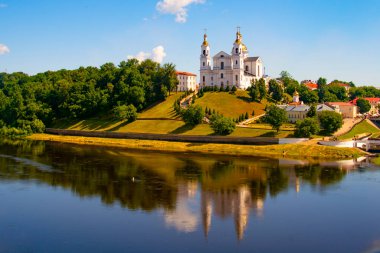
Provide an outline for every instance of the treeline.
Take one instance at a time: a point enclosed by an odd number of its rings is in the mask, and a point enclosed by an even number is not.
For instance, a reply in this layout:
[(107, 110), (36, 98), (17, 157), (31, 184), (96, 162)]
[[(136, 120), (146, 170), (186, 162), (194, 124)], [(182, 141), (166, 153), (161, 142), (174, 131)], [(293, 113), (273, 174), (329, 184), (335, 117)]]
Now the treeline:
[(54, 121), (64, 119), (82, 119), (102, 113), (115, 113), (118, 118), (135, 117), (135, 113), (159, 101), (164, 100), (176, 88), (177, 82), (174, 64), (161, 65), (150, 60), (139, 63), (135, 58), (127, 61), (122, 61), (117, 67), (112, 63), (106, 63), (99, 68), (95, 67), (83, 67), (73, 70), (48, 71), (31, 76), (20, 72), (8, 74), (0, 72), (0, 127), (3, 134), (7, 132), (20, 131), (27, 133), (43, 131), (44, 127), (51, 125)]
[[(311, 90), (305, 85), (299, 82), (295, 79), (286, 71), (282, 71), (279, 78), (270, 80), (268, 84), (268, 90), (265, 89), (265, 81), (262, 79), (252, 82), (251, 86), (247, 89), (252, 100), (259, 102), (265, 98), (272, 102), (280, 102), (287, 103), (292, 101), (292, 96), (296, 90), (299, 94), (300, 100), (307, 104), (312, 104), (320, 102), (332, 102), (339, 101), (344, 102), (363, 97), (380, 97), (380, 90), (372, 86), (366, 86), (356, 87), (353, 82), (348, 82), (335, 80), (328, 84), (326, 78), (320, 77), (317, 82), (317, 89)], [(349, 88), (348, 92), (341, 84), (347, 84)]]

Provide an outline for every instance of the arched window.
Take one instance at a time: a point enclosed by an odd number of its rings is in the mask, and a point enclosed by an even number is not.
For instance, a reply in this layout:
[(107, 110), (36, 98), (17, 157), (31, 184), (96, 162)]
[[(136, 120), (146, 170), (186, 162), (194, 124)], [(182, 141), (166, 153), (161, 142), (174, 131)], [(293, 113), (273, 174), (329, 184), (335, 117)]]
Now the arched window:
[(238, 52), (238, 48), (235, 49), (236, 55)]
[(203, 76), (203, 82), (205, 82), (205, 76)]
[(205, 66), (205, 62), (203, 62), (203, 66)]
[(235, 63), (237, 66), (238, 62), (237, 59)]
[(221, 78), (222, 80), (224, 76), (222, 72), (221, 74)]
[(203, 55), (206, 55), (206, 50), (203, 50)]
[(224, 62), (221, 62), (221, 69), (224, 69)]

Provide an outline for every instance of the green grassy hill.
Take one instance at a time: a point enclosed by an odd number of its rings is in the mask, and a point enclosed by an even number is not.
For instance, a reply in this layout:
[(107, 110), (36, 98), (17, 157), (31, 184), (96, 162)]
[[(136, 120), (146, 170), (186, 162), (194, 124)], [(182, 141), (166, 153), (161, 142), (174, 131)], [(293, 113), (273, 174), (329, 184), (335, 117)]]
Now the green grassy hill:
[(198, 99), (196, 99), (195, 104), (203, 107), (204, 108), (208, 107), (222, 113), (225, 117), (236, 118), (245, 113), (248, 112), (249, 116), (252, 117), (251, 115), (254, 110), (254, 116), (263, 115), (266, 104), (265, 100), (262, 101), (262, 103), (252, 102), (249, 97), (247, 91), (242, 90), (238, 90), (235, 94), (231, 94), (227, 92), (205, 92), (204, 96)]
[(369, 134), (373, 134), (374, 137), (378, 137), (380, 134), (380, 129), (375, 126), (367, 119), (366, 119), (355, 126), (347, 133), (338, 137), (339, 140), (350, 140), (356, 136), (363, 136)]
[[(195, 127), (191, 127), (185, 124), (175, 113), (173, 109), (173, 102), (180, 97), (183, 93), (176, 93), (167, 98), (168, 99), (140, 113), (137, 120), (131, 123), (115, 120), (109, 115), (100, 116), (74, 122), (58, 122), (52, 127), (76, 130), (108, 131), (125, 132), (151, 133), (172, 134), (201, 135), (212, 135), (213, 131), (208, 124), (201, 124)], [(228, 117), (237, 117), (243, 113), (248, 112), (250, 115), (254, 109), (256, 116), (264, 113), (265, 104), (255, 103), (248, 101), (248, 94), (244, 91), (237, 91), (236, 96), (225, 92), (209, 92), (205, 93), (204, 97), (197, 99), (195, 104), (199, 104), (204, 108), (207, 106), (218, 111)], [(274, 133), (268, 125), (267, 126), (258, 128), (237, 128), (230, 136), (254, 137), (255, 136), (274, 136)], [(277, 137), (286, 137), (294, 133), (285, 128), (278, 133)]]

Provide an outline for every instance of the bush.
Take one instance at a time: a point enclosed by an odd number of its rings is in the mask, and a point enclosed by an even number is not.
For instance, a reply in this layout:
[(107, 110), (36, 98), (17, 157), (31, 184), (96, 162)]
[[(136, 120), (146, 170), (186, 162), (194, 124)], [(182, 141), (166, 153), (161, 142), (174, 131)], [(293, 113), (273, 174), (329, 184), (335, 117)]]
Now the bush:
[(249, 119), (249, 116), (247, 111), (244, 118), (245, 118), (245, 120)]
[(35, 119), (31, 122), (30, 127), (31, 125), (31, 131), (32, 129), (33, 133), (43, 133), (45, 131), (45, 127), (44, 123), (40, 120), (39, 119)]
[(232, 86), (231, 90), (234, 94), (237, 90), (237, 89), (235, 85), (233, 86)]
[(228, 84), (225, 89), (226, 92), (229, 92), (230, 90), (230, 88)]
[(184, 111), (182, 117), (184, 121), (188, 124), (193, 126), (201, 123), (203, 119), (204, 115), (204, 113), (202, 107), (198, 105), (194, 106), (189, 106), (187, 110)]
[(137, 116), (137, 111), (135, 107), (131, 104), (132, 105), (125, 105), (115, 106), (113, 109), (113, 113), (116, 118), (120, 120), (127, 120), (130, 122), (136, 120)]
[(220, 115), (213, 115), (211, 118), (211, 127), (216, 134), (223, 135), (227, 135), (233, 132), (235, 128), (235, 124), (233, 120), (228, 118), (226, 118)]
[(318, 117), (320, 124), (321, 127), (326, 134), (331, 134), (338, 130), (338, 129), (342, 127), (343, 123), (342, 115), (336, 112), (332, 111), (322, 111), (318, 116)]
[(296, 122), (296, 126), (295, 135), (297, 137), (306, 137), (308, 138), (312, 136), (310, 135), (316, 134), (318, 133), (320, 129), (319, 127), (319, 123), (316, 118), (305, 118), (304, 120), (300, 120)]

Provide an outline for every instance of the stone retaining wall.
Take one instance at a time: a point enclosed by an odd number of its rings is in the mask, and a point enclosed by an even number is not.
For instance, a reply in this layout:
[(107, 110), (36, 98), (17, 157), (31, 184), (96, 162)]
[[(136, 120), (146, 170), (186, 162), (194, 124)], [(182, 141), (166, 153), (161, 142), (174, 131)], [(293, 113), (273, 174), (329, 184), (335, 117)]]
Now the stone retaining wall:
[(218, 143), (229, 144), (252, 145), (264, 145), (279, 144), (279, 138), (263, 137), (242, 137), (220, 136), (207, 136), (187, 135), (165, 134), (132, 133), (111, 132), (103, 131), (92, 131), (70, 130), (47, 128), (45, 132), (49, 134), (92, 137), (112, 138), (129, 139), (153, 140), (170, 141), (184, 142), (205, 143)]

